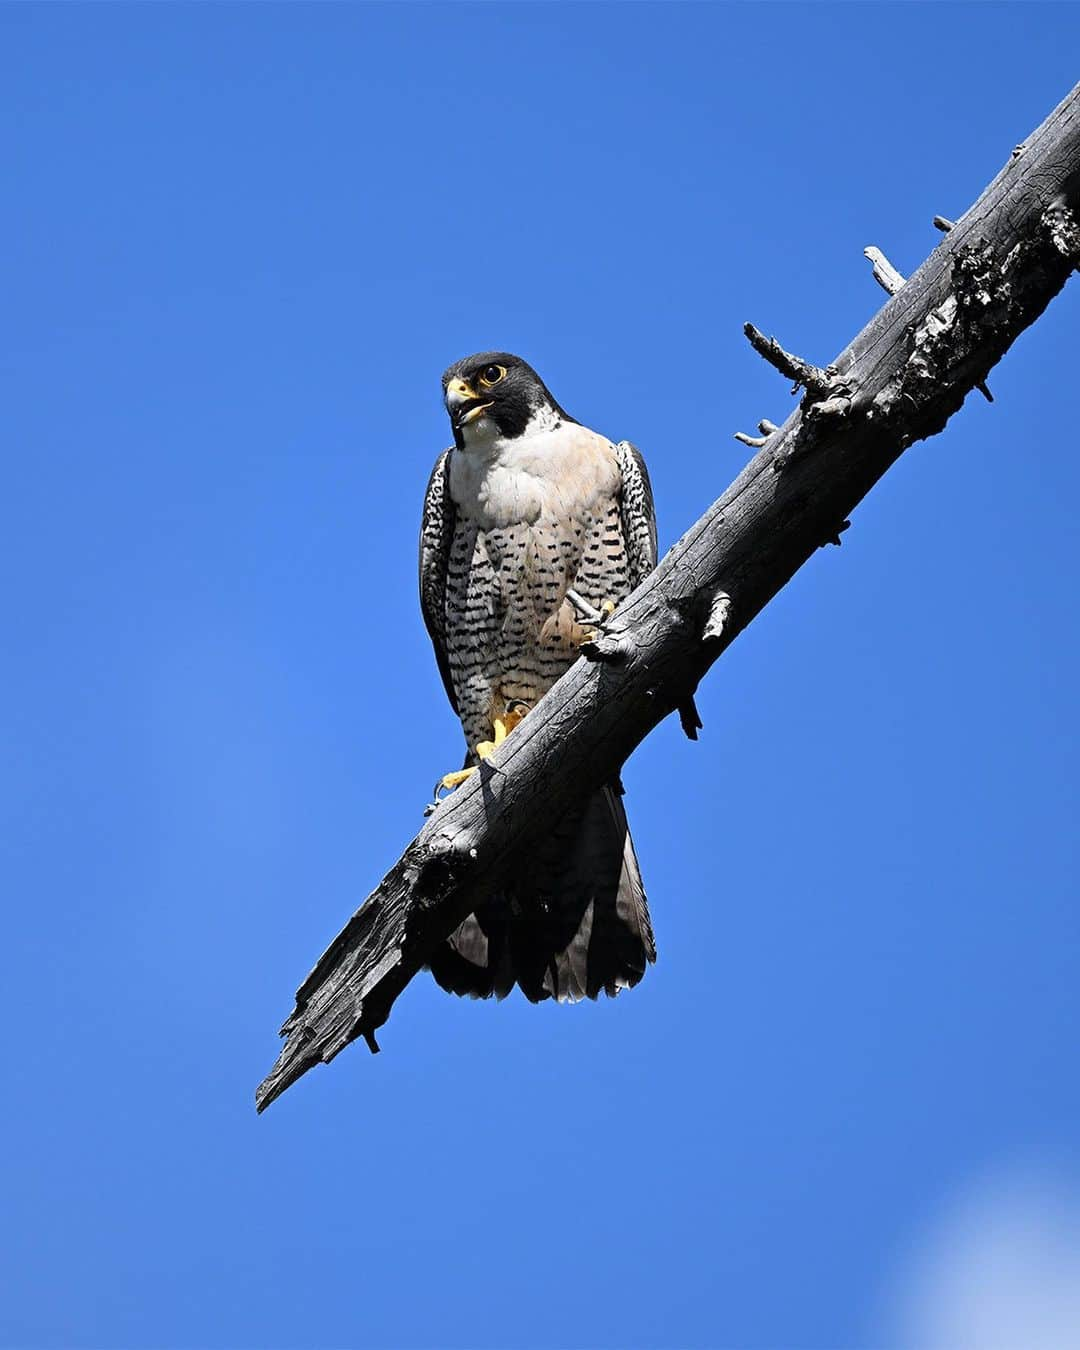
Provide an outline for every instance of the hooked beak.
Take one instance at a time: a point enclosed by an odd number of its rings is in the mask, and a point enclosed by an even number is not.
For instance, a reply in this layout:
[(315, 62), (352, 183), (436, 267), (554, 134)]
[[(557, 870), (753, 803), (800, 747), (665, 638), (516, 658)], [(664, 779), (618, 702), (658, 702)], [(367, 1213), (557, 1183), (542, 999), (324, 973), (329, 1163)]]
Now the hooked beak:
[(450, 381), (446, 387), (445, 401), (447, 409), (452, 421), (456, 426), (463, 427), (480, 417), (484, 411), (492, 406), (493, 401), (483, 402), (470, 383), (459, 377)]

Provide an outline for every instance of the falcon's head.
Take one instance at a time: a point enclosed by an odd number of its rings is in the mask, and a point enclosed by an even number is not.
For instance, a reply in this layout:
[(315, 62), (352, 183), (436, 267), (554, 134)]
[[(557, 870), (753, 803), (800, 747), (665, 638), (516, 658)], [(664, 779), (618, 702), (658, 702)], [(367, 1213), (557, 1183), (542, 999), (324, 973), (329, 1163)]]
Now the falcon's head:
[(461, 449), (499, 439), (511, 439), (521, 436), (528, 429), (547, 429), (572, 420), (556, 402), (543, 382), (530, 365), (519, 357), (503, 352), (486, 352), (464, 358), (448, 368), (443, 377), (444, 400), (452, 425), (456, 446)]

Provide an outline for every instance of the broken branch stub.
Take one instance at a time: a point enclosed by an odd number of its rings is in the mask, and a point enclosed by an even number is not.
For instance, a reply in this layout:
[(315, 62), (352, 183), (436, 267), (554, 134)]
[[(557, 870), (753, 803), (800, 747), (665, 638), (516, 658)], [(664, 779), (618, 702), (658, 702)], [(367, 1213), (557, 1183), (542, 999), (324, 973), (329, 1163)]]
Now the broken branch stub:
[(864, 256), (871, 261), (873, 277), (890, 296), (896, 294), (905, 283), (905, 278), (891, 263), (880, 250), (874, 246), (869, 246), (864, 249)]
[(767, 337), (751, 323), (744, 323), (744, 333), (755, 350), (773, 367), (793, 381), (795, 388), (803, 387), (812, 398), (822, 397), (829, 386), (829, 378), (826, 372), (797, 356), (788, 352), (773, 338)]

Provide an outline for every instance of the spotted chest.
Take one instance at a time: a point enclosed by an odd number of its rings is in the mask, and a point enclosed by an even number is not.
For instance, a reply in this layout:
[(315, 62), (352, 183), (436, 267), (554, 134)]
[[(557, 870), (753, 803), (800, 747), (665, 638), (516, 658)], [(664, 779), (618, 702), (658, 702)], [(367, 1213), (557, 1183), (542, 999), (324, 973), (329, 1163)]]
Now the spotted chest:
[(487, 449), (488, 453), (454, 453), (449, 482), (457, 519), (447, 569), (448, 656), (461, 710), (485, 698), (516, 698), (534, 703), (575, 659), (582, 634), (565, 592), (572, 586), (595, 606), (607, 599), (620, 601), (630, 590), (619, 505), (621, 478), (615, 448), (604, 438), (580, 426), (563, 424), (537, 435)]

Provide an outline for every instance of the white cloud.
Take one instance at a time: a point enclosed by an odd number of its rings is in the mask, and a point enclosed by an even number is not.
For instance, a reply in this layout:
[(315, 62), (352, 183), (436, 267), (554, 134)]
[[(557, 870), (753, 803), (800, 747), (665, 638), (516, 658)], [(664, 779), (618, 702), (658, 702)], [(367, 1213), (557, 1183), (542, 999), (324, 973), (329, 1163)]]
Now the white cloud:
[(987, 1180), (956, 1199), (943, 1216), (918, 1239), (893, 1292), (890, 1341), (903, 1350), (1080, 1350), (1080, 1193), (1073, 1184), (1044, 1173), (1001, 1176)]

